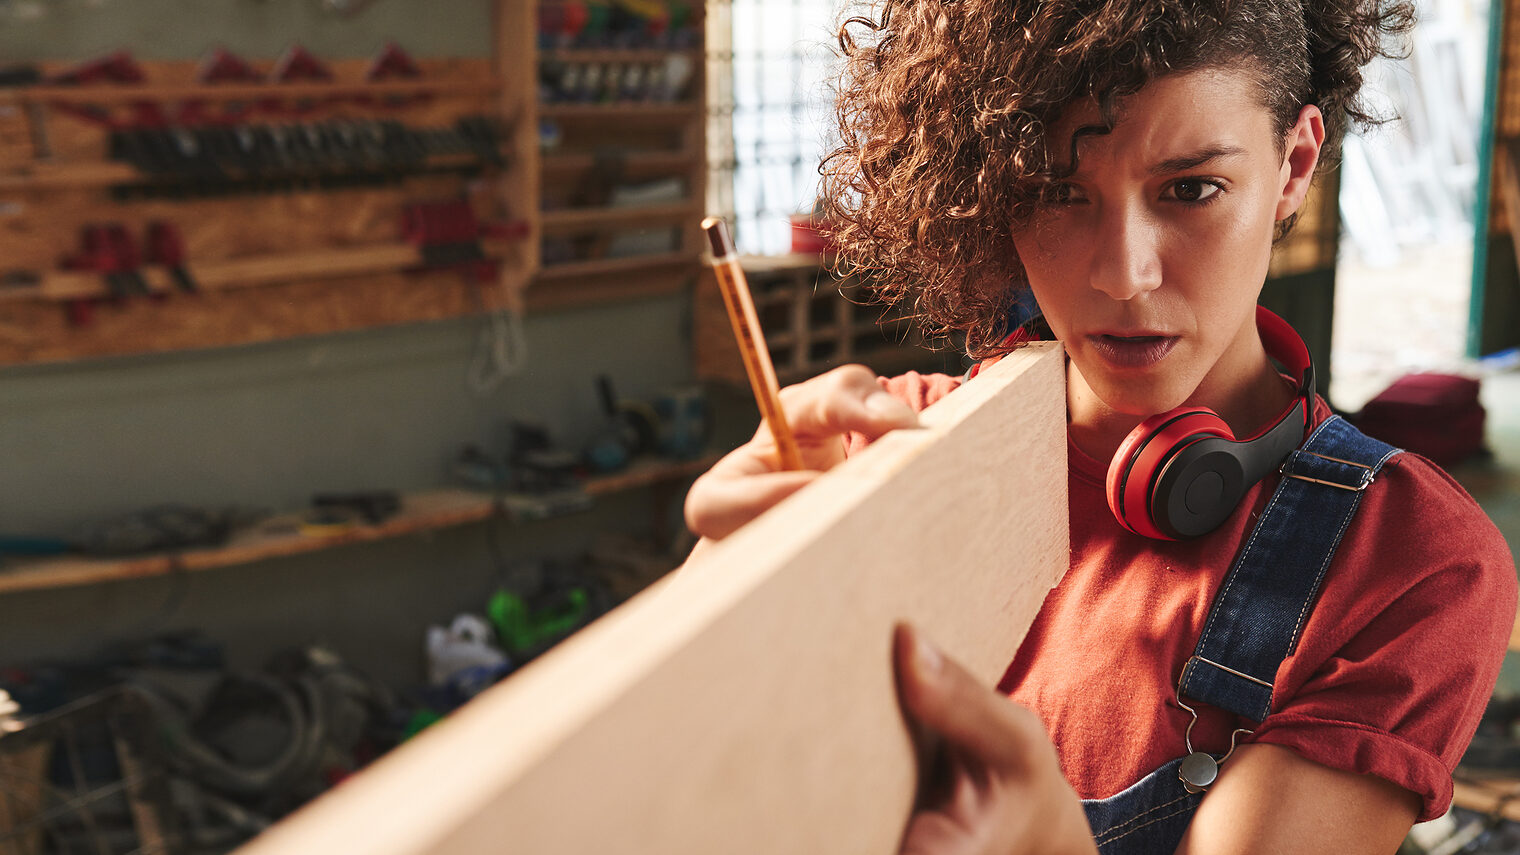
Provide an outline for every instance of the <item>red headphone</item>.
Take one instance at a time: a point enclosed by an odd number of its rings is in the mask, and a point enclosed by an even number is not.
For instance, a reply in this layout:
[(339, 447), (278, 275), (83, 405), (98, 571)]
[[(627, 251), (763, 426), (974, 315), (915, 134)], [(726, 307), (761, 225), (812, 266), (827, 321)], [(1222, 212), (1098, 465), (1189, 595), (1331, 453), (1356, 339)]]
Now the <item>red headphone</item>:
[(1106, 488), (1108, 504), (1120, 524), (1133, 533), (1158, 539), (1175, 540), (1200, 536), (1216, 528), (1231, 514), (1248, 489), (1274, 470), (1304, 440), (1311, 414), (1315, 385), (1311, 359), (1306, 345), (1289, 324), (1260, 305), (1255, 319), (1267, 353), (1282, 363), (1292, 377), (1302, 378), (1296, 398), (1268, 427), (1243, 440), (1237, 440), (1225, 422), (1209, 408), (1182, 407), (1147, 418), (1136, 427), (1121, 444), (1107, 471)]

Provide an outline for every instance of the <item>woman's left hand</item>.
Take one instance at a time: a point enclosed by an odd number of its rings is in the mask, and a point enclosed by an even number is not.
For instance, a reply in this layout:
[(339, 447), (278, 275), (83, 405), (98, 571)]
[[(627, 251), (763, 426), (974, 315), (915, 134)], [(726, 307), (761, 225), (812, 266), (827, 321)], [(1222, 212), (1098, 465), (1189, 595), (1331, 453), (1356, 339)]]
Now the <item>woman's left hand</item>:
[(910, 627), (901, 624), (893, 637), (899, 696), (910, 717), (939, 737), (941, 757), (931, 788), (908, 824), (900, 850), (903, 855), (1008, 855), (1019, 853), (1097, 853), (1081, 802), (1061, 773), (1056, 752), (1041, 721), (1031, 712), (978, 682), (966, 669), (940, 653)]

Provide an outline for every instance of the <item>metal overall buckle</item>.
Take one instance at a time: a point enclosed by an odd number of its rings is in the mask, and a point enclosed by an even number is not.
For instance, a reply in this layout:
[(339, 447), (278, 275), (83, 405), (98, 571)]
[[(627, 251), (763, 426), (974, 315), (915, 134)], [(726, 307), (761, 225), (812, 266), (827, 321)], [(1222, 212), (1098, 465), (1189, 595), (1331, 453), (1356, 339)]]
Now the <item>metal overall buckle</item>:
[(1182, 702), (1179, 689), (1175, 701), (1192, 716), (1185, 730), (1184, 739), (1187, 754), (1182, 761), (1179, 770), (1179, 777), (1187, 792), (1194, 794), (1203, 793), (1217, 778), (1220, 766), (1232, 756), (1239, 735), (1254, 733), (1252, 729), (1238, 728), (1233, 731), (1230, 738), (1230, 746), (1225, 755), (1217, 760), (1209, 753), (1194, 750), (1191, 741), (1191, 732), (1198, 719), (1198, 714), (1193, 708)]

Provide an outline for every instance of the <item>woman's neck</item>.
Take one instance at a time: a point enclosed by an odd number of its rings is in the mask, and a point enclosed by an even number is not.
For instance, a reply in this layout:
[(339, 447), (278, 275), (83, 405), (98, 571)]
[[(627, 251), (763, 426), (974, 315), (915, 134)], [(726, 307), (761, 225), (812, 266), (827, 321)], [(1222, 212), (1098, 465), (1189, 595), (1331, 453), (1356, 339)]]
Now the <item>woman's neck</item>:
[[(1212, 388), (1221, 385), (1207, 377), (1184, 405), (1208, 407), (1223, 418), (1237, 438), (1244, 438), (1258, 432), (1283, 411), (1293, 399), (1295, 391), (1267, 359), (1264, 350), (1250, 355), (1245, 371), (1235, 375), (1244, 378), (1221, 388)], [(1086, 383), (1074, 363), (1067, 362), (1068, 431), (1077, 448), (1098, 461), (1110, 460), (1124, 439), (1146, 416), (1120, 412), (1106, 405)]]

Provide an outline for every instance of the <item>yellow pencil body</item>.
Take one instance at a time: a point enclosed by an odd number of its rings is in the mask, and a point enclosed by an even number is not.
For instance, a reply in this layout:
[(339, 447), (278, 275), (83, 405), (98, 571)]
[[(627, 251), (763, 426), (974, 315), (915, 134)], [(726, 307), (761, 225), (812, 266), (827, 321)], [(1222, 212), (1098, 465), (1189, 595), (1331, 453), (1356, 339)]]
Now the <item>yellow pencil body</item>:
[(738, 344), (741, 357), (762, 417), (768, 425), (778, 451), (779, 464), (782, 470), (802, 470), (800, 451), (779, 399), (779, 385), (744, 273), (721, 220), (708, 217), (702, 225), (712, 243), (714, 271)]

